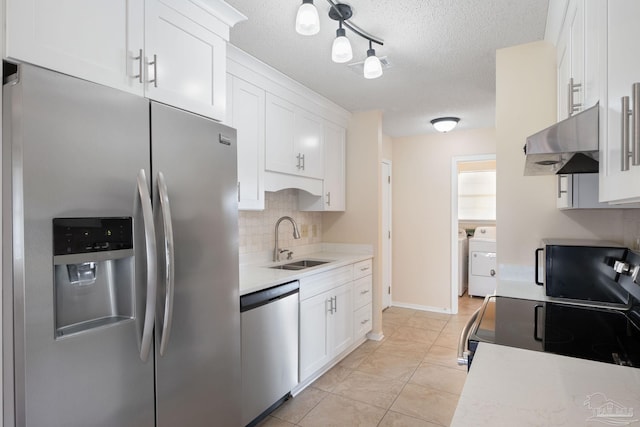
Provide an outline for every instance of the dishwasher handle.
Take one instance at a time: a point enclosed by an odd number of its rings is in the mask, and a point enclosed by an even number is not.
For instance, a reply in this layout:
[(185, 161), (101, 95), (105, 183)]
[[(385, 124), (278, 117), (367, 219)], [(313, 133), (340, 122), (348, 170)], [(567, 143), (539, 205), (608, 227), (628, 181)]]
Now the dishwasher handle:
[(299, 293), (299, 281), (293, 281), (248, 294), (240, 297), (240, 313), (251, 310), (270, 303), (289, 296), (293, 294)]

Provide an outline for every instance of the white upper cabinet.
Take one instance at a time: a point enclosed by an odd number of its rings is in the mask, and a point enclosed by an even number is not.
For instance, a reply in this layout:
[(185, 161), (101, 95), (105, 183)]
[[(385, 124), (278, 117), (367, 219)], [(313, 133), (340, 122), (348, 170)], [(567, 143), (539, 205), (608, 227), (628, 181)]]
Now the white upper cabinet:
[[(637, 44), (640, 39), (640, 28), (637, 24), (637, 18), (640, 14), (640, 2), (636, 0), (609, 0), (607, 10), (603, 12), (607, 19), (606, 29), (607, 67), (606, 103), (601, 104), (600, 137), (600, 200), (616, 203), (624, 203), (640, 201), (640, 164), (626, 153), (626, 145), (630, 154), (640, 154), (640, 141), (634, 141), (632, 127), (633, 119), (640, 116), (640, 91), (635, 98), (637, 102), (634, 109), (633, 85), (640, 82), (640, 57)], [(626, 129), (622, 126), (623, 114), (623, 102), (627, 102), (634, 116), (626, 115), (625, 125)], [(628, 145), (623, 142), (628, 140)], [(638, 161), (640, 156), (636, 156)]]
[(239, 210), (263, 210), (265, 206), (264, 195), (264, 166), (265, 120), (265, 91), (239, 78), (228, 75), (229, 82), (228, 119), (227, 124), (237, 129), (238, 184), (239, 198)]
[(226, 43), (229, 37), (229, 27), (246, 18), (222, 1), (216, 0), (99, 0), (92, 1), (70, 0), (58, 3), (47, 0), (7, 0), (7, 58), (28, 62), (98, 83), (137, 94), (218, 120), (224, 120), (226, 103)]
[(345, 163), (346, 147), (345, 143), (346, 133), (345, 129), (326, 121), (323, 128), (324, 134), (324, 169), (323, 192), (323, 196), (315, 196), (305, 192), (299, 192), (298, 202), (298, 206), (301, 211), (345, 211), (345, 188), (346, 184), (345, 167)]
[(323, 175), (324, 154), (323, 149), (323, 123), (321, 118), (308, 112), (292, 103), (267, 92), (266, 101), (266, 169), (270, 171), (321, 179)]
[(136, 76), (140, 67), (140, 60), (135, 58), (143, 48), (144, 34), (143, 22), (144, 18), (144, 1), (110, 0), (67, 0), (63, 2), (42, 0), (6, 0), (6, 57), (11, 60), (23, 61), (119, 89), (142, 95), (144, 88)]

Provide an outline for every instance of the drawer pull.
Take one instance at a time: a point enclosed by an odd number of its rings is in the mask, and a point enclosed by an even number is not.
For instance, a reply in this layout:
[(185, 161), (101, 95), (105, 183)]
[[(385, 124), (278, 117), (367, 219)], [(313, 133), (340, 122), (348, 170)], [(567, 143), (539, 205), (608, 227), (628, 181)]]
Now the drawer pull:
[(366, 271), (370, 268), (368, 267), (364, 267), (360, 268), (360, 271)]
[(370, 291), (368, 290), (364, 290), (359, 293), (362, 295), (364, 295), (368, 293)]
[(366, 319), (360, 322), (361, 324), (362, 325), (363, 325), (369, 322), (369, 319)]

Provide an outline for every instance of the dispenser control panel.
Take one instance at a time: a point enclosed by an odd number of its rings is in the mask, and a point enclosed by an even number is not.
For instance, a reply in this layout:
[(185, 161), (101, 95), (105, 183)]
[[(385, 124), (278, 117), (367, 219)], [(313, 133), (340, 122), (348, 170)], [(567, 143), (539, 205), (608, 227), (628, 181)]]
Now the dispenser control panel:
[(132, 217), (87, 217), (83, 218), (53, 218), (54, 255), (63, 255), (129, 249), (133, 249), (132, 232)]

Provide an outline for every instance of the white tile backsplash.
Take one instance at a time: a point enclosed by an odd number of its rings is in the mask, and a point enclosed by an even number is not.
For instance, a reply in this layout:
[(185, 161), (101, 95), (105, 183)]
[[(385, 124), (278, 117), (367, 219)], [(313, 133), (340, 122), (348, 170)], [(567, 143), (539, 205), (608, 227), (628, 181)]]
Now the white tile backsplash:
[(281, 216), (291, 216), (297, 223), (302, 237), (294, 240), (292, 225), (287, 221), (281, 223), (279, 231), (279, 247), (290, 249), (300, 246), (318, 243), (322, 243), (322, 214), (318, 212), (304, 212), (298, 211), (297, 202), (298, 198), (298, 190), (289, 189), (276, 192), (265, 192), (265, 211), (239, 211), (239, 253), (244, 254), (273, 250), (275, 243), (274, 230), (275, 224)]

